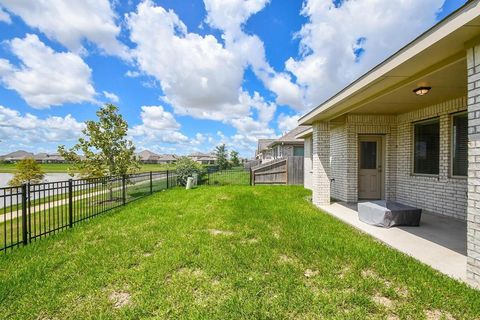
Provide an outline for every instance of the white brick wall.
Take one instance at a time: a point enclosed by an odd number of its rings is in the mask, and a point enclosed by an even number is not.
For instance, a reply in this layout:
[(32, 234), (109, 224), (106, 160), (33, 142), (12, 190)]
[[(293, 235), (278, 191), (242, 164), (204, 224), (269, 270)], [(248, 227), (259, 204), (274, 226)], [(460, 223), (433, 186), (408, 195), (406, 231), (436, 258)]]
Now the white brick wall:
[(312, 187), (313, 185), (312, 200), (315, 205), (326, 205), (330, 204), (330, 130), (329, 123), (321, 122), (313, 123), (313, 164)]
[(312, 176), (313, 172), (312, 153), (312, 136), (309, 136), (304, 139), (304, 187), (308, 189), (312, 189)]
[(467, 50), (468, 97), (469, 127), (469, 158), (468, 181), (468, 201), (467, 234), (467, 277), (472, 284), (480, 286), (480, 44), (477, 45)]

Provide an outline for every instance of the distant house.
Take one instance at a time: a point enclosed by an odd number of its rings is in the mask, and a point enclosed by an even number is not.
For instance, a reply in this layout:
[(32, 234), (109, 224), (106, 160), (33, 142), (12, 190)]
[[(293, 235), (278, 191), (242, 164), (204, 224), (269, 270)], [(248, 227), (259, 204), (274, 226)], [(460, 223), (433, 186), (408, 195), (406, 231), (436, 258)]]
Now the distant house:
[(65, 160), (60, 154), (56, 153), (52, 154), (44, 153), (38, 153), (40, 154), (35, 154), (33, 157), (34, 160), (39, 163), (63, 163), (66, 161)]
[(146, 164), (155, 164), (159, 163), (160, 155), (157, 154), (148, 150), (145, 150), (140, 152), (137, 154), (139, 162)]
[(217, 159), (216, 155), (212, 153), (204, 153), (198, 152), (196, 153), (190, 154), (188, 157), (194, 161), (195, 161), (201, 164), (208, 164), (212, 165), (216, 163)]
[(2, 156), (1, 159), (6, 162), (8, 162), (15, 163), (27, 158), (34, 158), (34, 154), (30, 152), (27, 152), (23, 150), (17, 150), (19, 151), (12, 152)]
[(273, 160), (273, 152), (271, 148), (269, 148), (270, 143), (274, 142), (276, 140), (274, 139), (259, 139), (258, 142), (257, 150), (256, 151), (255, 158), (259, 163), (257, 164), (265, 163)]
[(177, 156), (172, 154), (163, 154), (165, 155), (160, 155), (158, 162), (158, 163), (163, 164), (171, 164), (176, 162), (177, 160)]
[(310, 129), (310, 126), (298, 126), (281, 137), (271, 142), (267, 147), (272, 150), (272, 155), (273, 159), (277, 159), (284, 158), (291, 156), (304, 156), (304, 140), (296, 137), (299, 134)]

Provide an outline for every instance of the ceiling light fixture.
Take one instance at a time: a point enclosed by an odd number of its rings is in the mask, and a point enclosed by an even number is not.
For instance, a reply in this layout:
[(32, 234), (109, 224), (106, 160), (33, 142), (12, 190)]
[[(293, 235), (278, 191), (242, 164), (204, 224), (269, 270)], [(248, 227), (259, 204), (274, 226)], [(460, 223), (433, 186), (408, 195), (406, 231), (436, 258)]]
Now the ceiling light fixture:
[(429, 87), (420, 87), (413, 90), (413, 91), (416, 95), (421, 96), (423, 96), (429, 93), (429, 91), (433, 88)]

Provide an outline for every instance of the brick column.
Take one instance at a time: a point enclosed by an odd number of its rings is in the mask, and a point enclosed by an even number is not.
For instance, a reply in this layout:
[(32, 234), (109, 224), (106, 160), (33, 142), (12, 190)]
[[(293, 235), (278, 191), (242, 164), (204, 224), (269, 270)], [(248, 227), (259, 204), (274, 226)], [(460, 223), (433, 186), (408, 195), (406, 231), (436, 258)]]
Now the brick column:
[(317, 122), (313, 124), (313, 184), (313, 196), (312, 200), (315, 205), (330, 205), (330, 132), (329, 123), (325, 122)]
[(471, 285), (480, 286), (480, 43), (478, 43), (467, 50), (468, 93), (468, 108), (469, 118), (468, 122), (469, 130), (469, 144), (468, 157), (469, 161), (468, 176), (468, 195), (467, 224), (467, 277)]

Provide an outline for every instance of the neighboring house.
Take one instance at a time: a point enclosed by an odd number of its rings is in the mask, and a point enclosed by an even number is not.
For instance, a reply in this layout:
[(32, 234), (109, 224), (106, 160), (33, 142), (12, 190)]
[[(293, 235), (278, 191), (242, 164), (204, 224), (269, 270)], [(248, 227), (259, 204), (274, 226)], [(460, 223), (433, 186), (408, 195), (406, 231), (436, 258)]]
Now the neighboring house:
[(137, 154), (138, 160), (140, 162), (146, 164), (157, 164), (159, 163), (160, 155), (148, 150), (143, 150), (145, 151), (142, 151)]
[(175, 155), (171, 154), (163, 154), (165, 155), (160, 155), (159, 158), (158, 163), (163, 164), (171, 164), (176, 162), (177, 161), (177, 157)]
[(40, 154), (35, 154), (33, 157), (34, 160), (39, 163), (63, 163), (66, 161), (65, 160), (61, 155), (56, 153), (54, 154), (42, 153), (38, 153)]
[(204, 153), (199, 152), (191, 154), (188, 157), (194, 161), (195, 161), (201, 164), (212, 165), (216, 163), (217, 159), (216, 155), (212, 153)]
[(356, 202), (363, 199), (388, 199), (421, 208), (427, 211), (468, 221), (467, 278), (472, 283), (480, 286), (480, 0), (468, 1), (465, 5), (328, 100), (299, 119), (299, 125), (312, 125), (312, 176), (313, 202), (319, 206), (329, 205), (332, 198), (346, 202)]
[(296, 137), (299, 134), (311, 128), (308, 126), (299, 126), (277, 139), (272, 141), (267, 147), (272, 150), (272, 155), (273, 159), (277, 159), (284, 158), (291, 156), (304, 156), (304, 141)]
[(1, 157), (3, 161), (15, 163), (27, 158), (34, 158), (34, 154), (32, 153), (21, 150), (17, 150), (19, 151), (12, 152)]
[(260, 164), (268, 162), (273, 160), (273, 150), (268, 147), (270, 143), (271, 143), (276, 140), (274, 139), (259, 139), (258, 142), (257, 151), (256, 149), (255, 159), (260, 162), (257, 164)]

